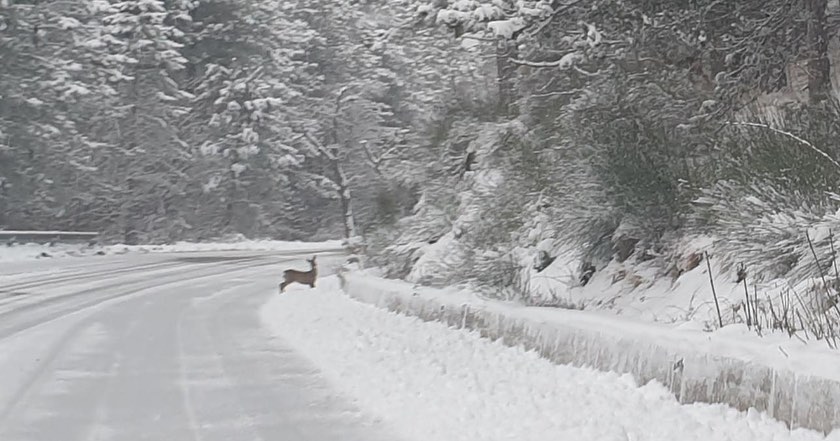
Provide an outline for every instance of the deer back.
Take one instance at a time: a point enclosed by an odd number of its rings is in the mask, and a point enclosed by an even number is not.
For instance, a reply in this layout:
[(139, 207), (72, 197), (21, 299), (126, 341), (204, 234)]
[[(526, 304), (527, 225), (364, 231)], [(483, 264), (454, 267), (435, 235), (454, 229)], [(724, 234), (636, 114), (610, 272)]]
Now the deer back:
[(308, 271), (302, 271), (290, 269), (284, 271), (284, 280), (287, 282), (296, 282), (304, 284), (308, 284), (315, 280), (317, 276), (317, 267), (314, 259), (308, 260), (312, 268)]

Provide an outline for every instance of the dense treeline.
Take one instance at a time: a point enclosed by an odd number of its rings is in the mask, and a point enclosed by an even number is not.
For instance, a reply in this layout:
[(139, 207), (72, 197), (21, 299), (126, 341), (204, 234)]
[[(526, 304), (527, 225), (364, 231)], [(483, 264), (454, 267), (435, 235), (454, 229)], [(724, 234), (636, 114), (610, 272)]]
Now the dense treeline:
[(434, 37), (434, 29), (410, 29), (400, 34), (397, 21), (408, 18), (406, 7), (386, 2), (239, 0), (199, 2), (172, 0), (35, 1), (5, 0), (0, 5), (0, 227), (90, 229), (102, 231), (111, 239), (129, 242), (210, 238), (230, 233), (291, 239), (356, 235), (357, 223), (370, 228), (379, 217), (397, 216), (412, 199), (406, 196), (410, 167), (398, 173), (407, 148), (419, 145), (430, 116), (450, 102), (453, 90), (469, 79), (470, 62), (456, 63), (457, 45)]
[[(717, 239), (726, 259), (758, 265), (766, 276), (813, 273), (802, 231), (810, 227), (830, 229), (836, 224), (840, 116), (831, 82), (839, 9), (825, 0), (674, 1), (670, 0), (365, 0), (214, 0), (203, 2), (168, 0), (32, 1), (0, 0), (0, 227), (95, 229), (124, 242), (211, 238), (228, 233), (283, 238), (363, 237), (373, 260), (387, 265), (393, 275), (430, 283), (470, 280), (529, 298), (528, 275), (549, 265), (561, 253), (576, 253), (583, 274), (614, 260), (655, 261), (668, 273), (687, 239), (705, 234)], [(828, 240), (818, 236), (815, 253), (828, 253)]]
[[(750, 266), (750, 277), (818, 276), (817, 253), (824, 271), (831, 264), (830, 229), (836, 226), (840, 150), (836, 142), (840, 118), (832, 83), (832, 62), (836, 60), (838, 6), (822, 1), (798, 0), (728, 2), (700, 1), (571, 0), (518, 2), (482, 1), (421, 2), (420, 18), (460, 41), (480, 38), (493, 43), (476, 52), (496, 62), (495, 114), (465, 111), (442, 128), (437, 145), (439, 161), (430, 165), (430, 173), (441, 173), (450, 155), (466, 158), (470, 170), (457, 176), (442, 174), (423, 187), (423, 197), (412, 215), (368, 240), (392, 275), (426, 283), (472, 280), (500, 295), (541, 302), (554, 294), (532, 290), (531, 280), (560, 256), (576, 255), (580, 283), (613, 260), (657, 267), (662, 276), (678, 277), (684, 269), (681, 258), (695, 263), (690, 244), (700, 237), (712, 239), (721, 263)], [(804, 234), (810, 229), (815, 240), (813, 253)]]

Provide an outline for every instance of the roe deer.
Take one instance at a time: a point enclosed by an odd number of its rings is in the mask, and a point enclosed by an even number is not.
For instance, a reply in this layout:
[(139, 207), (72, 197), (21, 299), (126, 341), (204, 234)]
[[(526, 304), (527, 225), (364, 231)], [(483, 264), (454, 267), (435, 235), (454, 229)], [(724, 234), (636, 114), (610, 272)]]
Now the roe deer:
[(315, 281), (317, 277), (316, 255), (311, 259), (307, 259), (311, 266), (310, 270), (306, 272), (290, 269), (284, 271), (284, 281), (279, 285), (280, 293), (284, 292), (286, 287), (291, 284), (296, 282), (302, 284), (309, 285), (311, 289), (315, 287)]

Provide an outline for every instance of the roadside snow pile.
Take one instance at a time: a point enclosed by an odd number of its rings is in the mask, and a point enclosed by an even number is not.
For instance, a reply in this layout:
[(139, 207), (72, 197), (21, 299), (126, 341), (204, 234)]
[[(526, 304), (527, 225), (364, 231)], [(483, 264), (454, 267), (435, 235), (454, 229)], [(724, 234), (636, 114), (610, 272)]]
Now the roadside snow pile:
[(321, 242), (297, 242), (266, 240), (240, 240), (242, 241), (197, 243), (187, 242), (179, 242), (169, 245), (144, 245), (138, 246), (116, 245), (105, 247), (115, 253), (124, 252), (163, 252), (167, 253), (182, 252), (227, 251), (300, 251), (342, 248), (342, 241), (336, 240)]
[(6, 246), (0, 245), (0, 262), (6, 262), (21, 261), (55, 257), (62, 257), (72, 255), (84, 255), (82, 250), (90, 247), (78, 245), (74, 246), (73, 245), (57, 246), (50, 247), (45, 245), (35, 244), (15, 244), (17, 245)]
[(224, 251), (286, 251), (290, 252), (316, 250), (337, 250), (342, 248), (342, 242), (338, 240), (319, 242), (293, 242), (269, 240), (238, 240), (240, 241), (199, 243), (186, 242), (164, 245), (125, 245), (121, 244), (102, 246), (91, 246), (83, 244), (56, 244), (52, 246), (39, 244), (17, 244), (9, 246), (0, 246), (0, 262), (23, 261), (27, 260), (72, 257), (82, 257), (98, 255), (115, 255), (131, 253), (168, 253), (191, 252)]
[[(439, 323), (393, 314), (350, 299), (341, 293), (336, 278), (324, 279), (316, 290), (292, 290), (284, 296), (273, 296), (261, 311), (262, 320), (274, 333), (313, 361), (336, 386), (349, 396), (357, 399), (360, 407), (384, 418), (386, 423), (401, 430), (406, 437), (419, 440), (444, 439), (451, 441), (572, 439), (605, 441), (676, 440), (825, 440), (821, 434), (804, 430), (789, 431), (783, 424), (757, 412), (741, 413), (722, 405), (680, 405), (666, 388), (656, 383), (639, 387), (629, 376), (555, 365), (533, 353), (480, 338), (477, 333), (451, 329)], [(840, 440), (840, 433), (834, 433), (829, 439)]]
[[(380, 307), (400, 305), (412, 315), (427, 311), (437, 311), (442, 305), (447, 310), (461, 312), (466, 304), (471, 312), (504, 317), (509, 322), (524, 320), (531, 324), (537, 334), (540, 325), (556, 326), (604, 339), (610, 343), (599, 348), (603, 352), (596, 358), (603, 363), (607, 363), (612, 352), (614, 356), (626, 355), (634, 343), (665, 348), (666, 352), (653, 350), (658, 362), (670, 363), (674, 360), (665, 354), (686, 354), (707, 359), (703, 365), (726, 364), (728, 359), (782, 371), (787, 371), (809, 377), (825, 379), (840, 383), (840, 370), (835, 368), (840, 362), (840, 353), (830, 348), (823, 342), (802, 340), (784, 333), (768, 330), (761, 336), (743, 324), (732, 324), (709, 332), (704, 323), (697, 321), (666, 323), (654, 323), (626, 315), (616, 316), (609, 311), (535, 307), (485, 298), (475, 291), (453, 287), (439, 289), (414, 285), (404, 281), (382, 278), (373, 270), (356, 270), (345, 274), (346, 283), (345, 290), (351, 297)], [(475, 321), (489, 328), (500, 325), (493, 317)], [(708, 370), (700, 369), (698, 376), (712, 375)], [(582, 345), (586, 339), (578, 336), (577, 343)], [(434, 306), (421, 307), (425, 302)]]

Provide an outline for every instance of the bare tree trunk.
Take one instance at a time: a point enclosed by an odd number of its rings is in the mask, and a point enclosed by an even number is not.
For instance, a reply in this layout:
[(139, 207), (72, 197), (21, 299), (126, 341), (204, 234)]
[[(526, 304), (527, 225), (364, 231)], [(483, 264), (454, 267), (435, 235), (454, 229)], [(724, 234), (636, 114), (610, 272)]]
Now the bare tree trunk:
[(339, 188), (338, 194), (342, 209), (343, 221), (345, 233), (345, 237), (349, 239), (356, 236), (356, 231), (355, 220), (352, 205), (352, 200), (351, 191), (349, 185), (349, 181), (341, 165), (338, 160), (334, 160), (332, 165), (337, 179), (337, 184)]
[[(124, 178), (125, 191), (121, 206), (122, 234), (124, 243), (130, 245), (136, 245), (138, 241), (138, 234), (137, 219), (141, 214), (134, 205), (138, 203), (135, 199), (136, 182), (133, 176), (137, 172), (135, 163), (129, 153), (120, 158), (125, 162), (119, 165)], [(129, 117), (119, 123), (119, 147), (132, 154), (137, 148), (139, 143), (136, 127), (137, 121), (136, 106), (140, 98), (139, 85), (141, 73), (134, 71), (134, 78), (131, 82), (126, 95), (129, 102), (135, 105)]]
[(356, 236), (356, 230), (354, 214), (352, 208), (352, 200), (350, 186), (350, 182), (341, 163), (341, 154), (336, 146), (342, 144), (339, 133), (339, 116), (342, 106), (342, 101), (348, 89), (344, 88), (339, 93), (336, 99), (335, 109), (332, 120), (332, 126), (330, 131), (331, 145), (325, 146), (329, 151), (328, 157), (331, 163), (335, 177), (335, 182), (338, 187), (338, 194), (341, 205), (345, 235), (348, 239)]
[(6, 178), (0, 175), (0, 228), (6, 227), (9, 222), (8, 215), (9, 211), (7, 199), (8, 199), (7, 191)]
[(123, 200), (121, 218), (122, 216), (122, 230), (123, 242), (128, 245), (134, 245), (138, 244), (138, 233), (135, 221), (136, 212), (131, 205), (133, 200), (132, 197), (134, 190), (134, 178), (129, 177), (126, 182), (126, 192), (128, 196), (124, 202)]
[(827, 6), (827, 0), (805, 0), (808, 13), (807, 35), (808, 53), (807, 64), (809, 98), (810, 104), (816, 104), (826, 100), (829, 96), (831, 91), (830, 72), (830, 63), (828, 57), (828, 38), (826, 12)]
[(227, 176), (227, 183), (225, 187), (225, 203), (224, 228), (224, 233), (242, 233), (239, 230), (240, 226), (237, 220), (237, 208), (236, 203), (239, 197), (239, 179), (235, 171), (233, 166), (240, 159), (235, 149), (231, 149), (231, 159), (225, 163), (228, 167)]
[(516, 94), (515, 85), (515, 76), (517, 67), (512, 60), (517, 58), (518, 52), (515, 41), (504, 39), (498, 39), (496, 49), (497, 80), (498, 92), (498, 103), (500, 116), (514, 116), (517, 112), (515, 105)]

